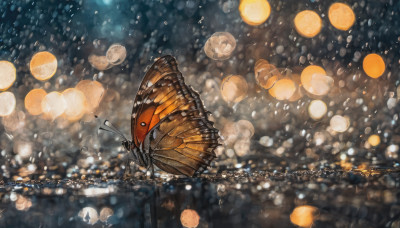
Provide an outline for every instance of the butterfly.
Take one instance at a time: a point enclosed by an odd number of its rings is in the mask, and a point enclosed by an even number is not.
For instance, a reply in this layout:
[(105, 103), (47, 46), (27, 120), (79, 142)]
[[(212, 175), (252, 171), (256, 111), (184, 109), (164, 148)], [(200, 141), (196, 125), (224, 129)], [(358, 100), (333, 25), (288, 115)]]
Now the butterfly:
[[(154, 165), (160, 169), (172, 174), (192, 176), (205, 170), (216, 156), (215, 151), (216, 147), (220, 145), (218, 142), (219, 137), (218, 131), (213, 124), (208, 118), (209, 113), (205, 108), (197, 92), (189, 86), (185, 84), (182, 73), (178, 69), (177, 63), (174, 57), (168, 55), (159, 58), (150, 68), (145, 75), (142, 81), (134, 101), (131, 119), (131, 127), (132, 141), (125, 138), (122, 144), (131, 153), (134, 161), (139, 165), (151, 170), (153, 176), (154, 170)], [(112, 127), (114, 132), (118, 130)], [(106, 125), (113, 126), (105, 122)]]

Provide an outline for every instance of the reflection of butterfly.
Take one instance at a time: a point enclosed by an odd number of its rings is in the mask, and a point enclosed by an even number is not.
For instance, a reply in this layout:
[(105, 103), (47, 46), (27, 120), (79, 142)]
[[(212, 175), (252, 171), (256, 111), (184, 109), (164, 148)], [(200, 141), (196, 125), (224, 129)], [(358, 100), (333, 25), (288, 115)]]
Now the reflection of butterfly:
[(132, 152), (135, 161), (141, 166), (148, 168), (154, 169), (153, 165), (167, 172), (180, 175), (193, 176), (196, 172), (200, 172), (204, 170), (216, 156), (214, 151), (218, 145), (218, 130), (213, 127), (213, 122), (209, 121), (207, 116), (208, 114), (203, 105), (198, 93), (184, 83), (184, 79), (180, 71), (178, 70), (176, 60), (171, 56), (163, 56), (156, 61), (147, 72), (140, 86), (134, 102), (132, 113), (131, 124), (132, 141), (126, 140), (123, 143), (126, 149)]

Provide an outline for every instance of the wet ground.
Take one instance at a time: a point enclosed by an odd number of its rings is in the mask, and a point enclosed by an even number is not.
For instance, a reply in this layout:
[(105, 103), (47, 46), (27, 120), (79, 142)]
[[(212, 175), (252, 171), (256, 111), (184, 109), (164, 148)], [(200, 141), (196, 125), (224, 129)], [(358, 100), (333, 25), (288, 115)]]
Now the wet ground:
[(25, 183), (9, 182), (0, 185), (0, 194), (2, 199), (0, 227), (175, 227), (182, 227), (181, 213), (186, 209), (195, 210), (200, 218), (198, 227), (294, 227), (292, 221), (297, 221), (293, 214), (296, 207), (307, 205), (308, 209), (301, 214), (302, 219), (311, 219), (315, 227), (398, 227), (400, 223), (400, 172), (376, 170), (350, 172), (327, 170), (325, 171), (303, 171), (283, 173), (257, 172), (225, 172), (218, 174), (204, 174), (196, 178), (182, 178), (143, 180), (137, 177), (123, 180), (115, 179), (104, 181), (100, 179), (79, 180), (41, 181)]

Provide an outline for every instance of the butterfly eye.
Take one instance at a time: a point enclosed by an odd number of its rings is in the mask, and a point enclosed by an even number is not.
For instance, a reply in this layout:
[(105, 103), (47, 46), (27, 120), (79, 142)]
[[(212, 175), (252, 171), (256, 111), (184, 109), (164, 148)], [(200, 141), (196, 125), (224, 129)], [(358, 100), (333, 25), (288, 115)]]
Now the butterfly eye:
[(145, 122), (141, 122), (140, 125), (144, 127), (145, 125), (146, 127), (146, 123)]

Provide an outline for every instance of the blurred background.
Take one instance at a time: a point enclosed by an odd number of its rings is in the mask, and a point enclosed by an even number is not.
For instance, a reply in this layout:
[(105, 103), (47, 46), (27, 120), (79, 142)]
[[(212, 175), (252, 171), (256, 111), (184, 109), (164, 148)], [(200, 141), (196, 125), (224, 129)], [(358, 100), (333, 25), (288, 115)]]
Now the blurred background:
[[(35, 1), (31, 0), (17, 1), (0, 1), (0, 189), (0, 224), (9, 227), (54, 226), (223, 227), (227, 226), (274, 227), (308, 226), (327, 227), (400, 227), (399, 180), (399, 123), (400, 3), (392, 0), (336, 1), (303, 0), (299, 1), (258, 0), (148, 1), (105, 0)], [(221, 145), (216, 151), (217, 157), (208, 170), (198, 178), (179, 178), (158, 170), (155, 181), (149, 179), (145, 169), (131, 162), (131, 177), (124, 177), (126, 152), (118, 136), (98, 131), (101, 122), (94, 115), (109, 120), (129, 138), (131, 113), (136, 92), (145, 73), (155, 59), (168, 54), (174, 56), (187, 84), (197, 90), (221, 135)]]

